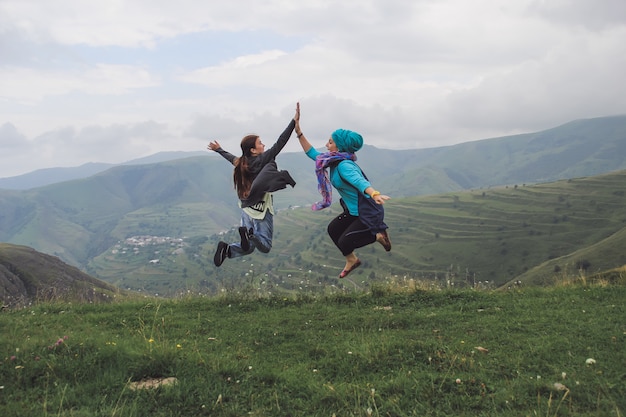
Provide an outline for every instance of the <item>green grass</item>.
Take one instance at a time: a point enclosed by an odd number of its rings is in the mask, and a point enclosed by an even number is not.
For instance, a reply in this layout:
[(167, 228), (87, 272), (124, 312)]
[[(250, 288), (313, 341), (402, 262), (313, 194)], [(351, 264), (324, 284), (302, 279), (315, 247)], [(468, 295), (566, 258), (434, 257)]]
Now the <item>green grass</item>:
[[(328, 296), (302, 291), (296, 296), (265, 292), (260, 296), (253, 285), (210, 298), (193, 297), (165, 300), (148, 298), (109, 304), (50, 303), (0, 313), (0, 416), (15, 416), (379, 416), (623, 416), (626, 411), (626, 286), (606, 286), (582, 282), (545, 289), (522, 288), (500, 292), (468, 290), (423, 290), (413, 281), (399, 281), (391, 285), (374, 285), (368, 293), (338, 291)], [(160, 377), (176, 377), (179, 383), (150, 390), (131, 390), (131, 382)]]

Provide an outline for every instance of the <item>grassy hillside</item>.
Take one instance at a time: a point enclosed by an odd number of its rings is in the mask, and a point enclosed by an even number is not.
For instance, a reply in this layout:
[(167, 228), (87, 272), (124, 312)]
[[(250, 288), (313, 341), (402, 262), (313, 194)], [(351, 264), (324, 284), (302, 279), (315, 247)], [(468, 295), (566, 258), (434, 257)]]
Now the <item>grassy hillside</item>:
[(559, 281), (560, 277), (566, 277), (575, 274), (579, 275), (582, 279), (591, 278), (598, 274), (607, 276), (607, 271), (614, 271), (618, 273), (617, 277), (624, 273), (626, 266), (626, 255), (623, 250), (626, 246), (626, 227), (598, 242), (566, 255), (549, 260), (534, 267), (517, 278), (519, 281), (534, 285), (549, 285)]
[(408, 282), (406, 287), (378, 286), (369, 294), (336, 293), (321, 298), (304, 289), (295, 297), (278, 294), (256, 297), (254, 287), (208, 299), (195, 297), (167, 301), (149, 298), (116, 304), (44, 304), (0, 313), (0, 328), (5, 336), (0, 341), (0, 415), (5, 416), (205, 416), (476, 416), (507, 417), (528, 416), (573, 417), (622, 416), (626, 411), (626, 335), (625, 286), (574, 285), (502, 292), (467, 290), (423, 291)]
[(459, 144), (448, 148), (441, 148), (427, 160), (429, 165), (445, 167), (448, 175), (465, 189), (471, 188), (497, 185), (546, 182), (583, 176), (592, 176), (616, 170), (625, 169), (626, 139), (626, 116), (616, 116), (575, 121), (544, 131), (500, 138), (489, 139)]
[[(345, 280), (337, 279), (344, 260), (325, 234), (325, 226), (337, 212), (336, 206), (321, 212), (313, 212), (307, 207), (282, 210), (276, 216), (275, 246), (269, 255), (257, 254), (236, 260), (229, 260), (219, 269), (212, 264), (212, 255), (218, 240), (234, 241), (238, 238), (233, 228), (224, 234), (194, 234), (207, 219), (200, 213), (203, 203), (180, 205), (165, 212), (138, 210), (115, 227), (120, 236), (129, 234), (134, 230), (147, 230), (133, 239), (99, 242), (101, 253), (88, 265), (87, 272), (121, 288), (168, 296), (189, 292), (215, 294), (246, 284), (263, 291), (285, 291), (296, 293), (302, 289), (322, 294), (338, 288), (365, 290), (378, 283), (412, 278), (431, 282), (438, 287), (478, 287), (493, 288), (517, 281), (535, 285), (551, 285), (560, 281), (564, 275), (578, 274), (585, 277), (626, 265), (624, 252), (626, 171), (611, 174), (538, 185), (524, 185), (391, 200), (386, 206), (393, 244), (393, 252), (387, 253), (377, 244), (357, 251), (364, 264)], [(96, 247), (96, 242), (90, 241), (86, 232), (72, 223), (62, 223), (54, 240), (59, 245), (80, 241), (84, 251)], [(223, 210), (212, 213), (223, 224), (232, 224)], [(34, 214), (42, 224), (49, 220), (44, 211)], [(102, 225), (108, 223), (103, 211), (97, 215)], [(123, 192), (112, 188), (108, 199)], [(149, 235), (160, 226), (163, 235)], [(54, 198), (62, 199), (72, 197), (57, 193)], [(24, 265), (33, 263), (24, 259)], [(174, 236), (166, 233), (175, 230)]]
[[(464, 278), (466, 284), (488, 281), (497, 285), (522, 275), (533, 282), (532, 273), (524, 274), (535, 266), (550, 260), (562, 270), (576, 271), (575, 264), (579, 261), (587, 273), (626, 264), (626, 257), (617, 251), (589, 251), (584, 258), (582, 252), (576, 253), (621, 232), (626, 225), (625, 197), (626, 171), (613, 174), (562, 181), (546, 184), (479, 190), (403, 200), (396, 210), (388, 210), (394, 229), (410, 230), (409, 236), (401, 236), (400, 241), (413, 241), (412, 250), (406, 251), (406, 259), (419, 259), (426, 268), (416, 269), (425, 272), (431, 271), (440, 278), (444, 275)], [(394, 214), (400, 214), (406, 223), (394, 223)], [(407, 222), (413, 209), (412, 221), (420, 224), (413, 227)], [(400, 251), (406, 249), (400, 244)]]
[(0, 243), (0, 301), (2, 305), (11, 307), (29, 305), (35, 302), (51, 300), (59, 300), (79, 302), (110, 301), (122, 294), (118, 289), (104, 282), (97, 280), (74, 267), (66, 264), (59, 259), (36, 251), (31, 248), (4, 243)]
[[(387, 254), (378, 243), (356, 251), (364, 264), (345, 280), (336, 278), (343, 264), (343, 258), (327, 237), (325, 229), (331, 218), (338, 213), (336, 205), (321, 212), (313, 212), (307, 207), (283, 210), (275, 218), (275, 246), (269, 255), (257, 254), (236, 260), (227, 260), (221, 268), (216, 268), (211, 261), (218, 240), (235, 241), (239, 238), (234, 229), (223, 235), (188, 237), (176, 248), (169, 242), (139, 246), (131, 243), (120, 242), (93, 260), (88, 270), (93, 275), (126, 288), (139, 289), (149, 293), (172, 294), (186, 290), (215, 293), (244, 282), (254, 282), (259, 286), (296, 290), (302, 287), (325, 293), (330, 286), (364, 289), (376, 282), (392, 279), (416, 278), (431, 281), (438, 286), (477, 286), (493, 288), (519, 279), (527, 284), (552, 285), (565, 273), (587, 275), (626, 265), (626, 256), (622, 250), (626, 223), (626, 170), (601, 176), (568, 180), (538, 185), (523, 185), (390, 200), (385, 206), (387, 219), (394, 248)], [(158, 264), (149, 262), (157, 258)]]

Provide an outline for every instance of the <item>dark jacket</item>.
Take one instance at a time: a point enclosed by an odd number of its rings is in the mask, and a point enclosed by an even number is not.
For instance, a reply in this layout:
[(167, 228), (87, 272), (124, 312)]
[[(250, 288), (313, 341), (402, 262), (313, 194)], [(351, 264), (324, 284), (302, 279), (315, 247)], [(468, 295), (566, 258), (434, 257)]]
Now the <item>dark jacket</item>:
[[(286, 170), (278, 170), (275, 160), (276, 157), (284, 147), (289, 139), (295, 127), (295, 121), (291, 120), (290, 124), (287, 127), (281, 134), (275, 144), (269, 149), (265, 151), (260, 155), (248, 158), (248, 167), (250, 175), (254, 178), (251, 187), (248, 198), (241, 201), (243, 207), (249, 207), (261, 201), (266, 192), (272, 192), (286, 188), (287, 185), (294, 187), (296, 183)], [(220, 148), (215, 151), (234, 165), (234, 163), (237, 157), (226, 151)]]

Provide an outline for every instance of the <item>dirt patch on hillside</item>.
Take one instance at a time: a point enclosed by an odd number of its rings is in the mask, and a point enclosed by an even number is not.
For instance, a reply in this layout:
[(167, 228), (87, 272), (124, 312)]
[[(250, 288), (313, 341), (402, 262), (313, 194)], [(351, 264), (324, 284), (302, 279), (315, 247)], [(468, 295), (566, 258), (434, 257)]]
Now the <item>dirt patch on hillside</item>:
[(129, 384), (129, 388), (133, 390), (146, 389), (154, 389), (163, 386), (172, 385), (178, 382), (177, 378), (173, 377), (168, 377), (166, 378), (150, 378), (144, 379), (140, 381), (132, 382)]

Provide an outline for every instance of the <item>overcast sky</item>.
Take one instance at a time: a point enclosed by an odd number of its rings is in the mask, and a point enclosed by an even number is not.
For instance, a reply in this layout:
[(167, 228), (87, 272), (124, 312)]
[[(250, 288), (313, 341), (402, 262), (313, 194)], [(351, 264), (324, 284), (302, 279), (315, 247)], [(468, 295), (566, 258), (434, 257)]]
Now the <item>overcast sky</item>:
[[(577, 119), (626, 113), (626, 0), (617, 0), (185, 0), (0, 0), (0, 178), (48, 167), (77, 166), (89, 162), (117, 163), (163, 151), (204, 151), (209, 141), (216, 139), (227, 149), (238, 155), (240, 139), (247, 133), (257, 133), (270, 146), (292, 117), (298, 100), (302, 106), (302, 127), (314, 146), (321, 147), (336, 127), (360, 131), (368, 144), (387, 149), (427, 148), (550, 128)], [(285, 151), (299, 151), (296, 139)]]

